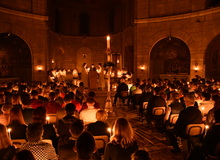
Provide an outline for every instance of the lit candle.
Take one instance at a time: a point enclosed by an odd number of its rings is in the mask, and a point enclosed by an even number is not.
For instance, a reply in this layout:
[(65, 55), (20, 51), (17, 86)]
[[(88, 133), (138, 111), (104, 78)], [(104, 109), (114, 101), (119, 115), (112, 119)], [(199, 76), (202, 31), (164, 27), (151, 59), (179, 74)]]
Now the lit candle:
[(111, 128), (109, 128), (107, 129), (110, 134), (111, 137)]
[(209, 126), (207, 125), (205, 125), (205, 136), (207, 133), (208, 128), (209, 130)]
[(8, 128), (7, 131), (9, 135), (10, 140), (11, 138), (11, 128)]
[(107, 49), (110, 49), (110, 36), (107, 36), (106, 40), (107, 38)]
[(49, 124), (49, 121), (50, 117), (46, 117), (47, 124)]

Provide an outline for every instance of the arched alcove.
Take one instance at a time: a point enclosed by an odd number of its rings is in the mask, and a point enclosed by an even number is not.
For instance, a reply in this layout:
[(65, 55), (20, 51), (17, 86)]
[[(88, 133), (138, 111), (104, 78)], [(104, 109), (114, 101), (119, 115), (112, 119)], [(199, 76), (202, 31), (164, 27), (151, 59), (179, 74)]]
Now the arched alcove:
[(150, 56), (150, 77), (153, 78), (161, 78), (161, 75), (188, 75), (190, 72), (190, 52), (188, 47), (185, 42), (177, 38), (173, 37), (168, 37), (163, 39), (156, 43), (152, 49)]
[(206, 78), (214, 78), (218, 80), (220, 80), (220, 35), (217, 36), (212, 40), (208, 46), (206, 51), (204, 63), (205, 63), (205, 74)]
[(10, 33), (0, 33), (0, 78), (17, 78), (20, 80), (24, 80), (28, 82), (32, 82), (32, 66), (31, 53), (29, 48), (25, 41), (18, 36), (14, 34)]

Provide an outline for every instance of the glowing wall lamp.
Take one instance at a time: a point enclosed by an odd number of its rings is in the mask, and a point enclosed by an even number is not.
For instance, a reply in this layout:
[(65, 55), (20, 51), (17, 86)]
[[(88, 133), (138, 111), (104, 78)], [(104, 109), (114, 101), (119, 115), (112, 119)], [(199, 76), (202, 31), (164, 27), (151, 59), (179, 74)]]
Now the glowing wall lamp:
[(146, 69), (145, 65), (140, 65), (139, 67), (141, 71), (144, 71)]
[(42, 71), (43, 69), (43, 65), (37, 65), (36, 68), (37, 71)]
[(196, 64), (194, 68), (195, 73), (197, 73), (199, 69), (198, 65)]

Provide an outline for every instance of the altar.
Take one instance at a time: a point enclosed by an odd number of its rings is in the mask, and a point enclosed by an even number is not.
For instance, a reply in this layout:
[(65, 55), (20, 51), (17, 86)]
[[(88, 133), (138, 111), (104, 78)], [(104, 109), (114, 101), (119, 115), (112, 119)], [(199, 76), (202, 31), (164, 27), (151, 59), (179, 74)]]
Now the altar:
[(160, 74), (160, 79), (164, 80), (165, 79), (171, 80), (172, 81), (175, 77), (177, 81), (178, 80), (179, 80), (183, 79), (187, 81), (189, 80), (190, 75), (186, 73), (181, 73), (177, 74)]

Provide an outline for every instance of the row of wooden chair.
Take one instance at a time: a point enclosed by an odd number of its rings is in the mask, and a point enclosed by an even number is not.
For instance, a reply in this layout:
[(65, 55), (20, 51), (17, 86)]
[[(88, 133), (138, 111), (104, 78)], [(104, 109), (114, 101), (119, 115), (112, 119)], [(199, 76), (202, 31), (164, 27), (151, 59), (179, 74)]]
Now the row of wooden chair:
[[(102, 148), (103, 152), (103, 153), (101, 152), (98, 153), (101, 155), (105, 154), (104, 153), (105, 146), (106, 146), (109, 141), (109, 137), (106, 135), (103, 135), (99, 136), (94, 136), (95, 141), (96, 145), (96, 148), (99, 150), (101, 150)], [(26, 143), (27, 142), (26, 139), (12, 139), (13, 144), (16, 148), (20, 148), (22, 144)], [(47, 143), (52, 144), (52, 141), (49, 139), (43, 139), (42, 141)]]

